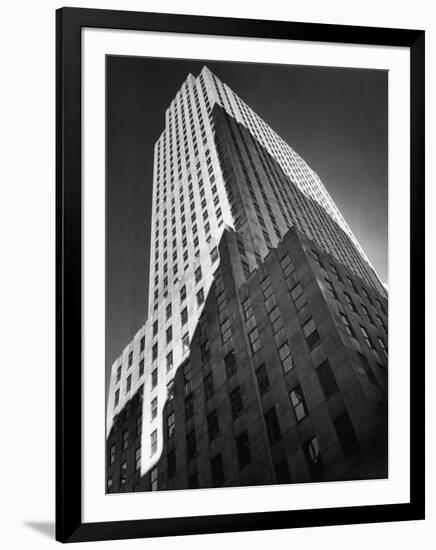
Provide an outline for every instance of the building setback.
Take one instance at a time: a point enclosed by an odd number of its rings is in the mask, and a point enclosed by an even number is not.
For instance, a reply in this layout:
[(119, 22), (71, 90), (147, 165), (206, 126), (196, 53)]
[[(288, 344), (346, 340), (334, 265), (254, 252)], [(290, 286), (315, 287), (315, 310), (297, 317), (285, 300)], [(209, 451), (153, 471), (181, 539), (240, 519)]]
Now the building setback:
[(196, 79), (190, 74), (166, 112), (166, 126), (155, 147), (150, 279), (147, 321), (112, 366), (107, 415), (107, 491), (114, 492), (373, 478), (387, 477), (387, 292), (315, 172), (224, 84), (205, 67)]

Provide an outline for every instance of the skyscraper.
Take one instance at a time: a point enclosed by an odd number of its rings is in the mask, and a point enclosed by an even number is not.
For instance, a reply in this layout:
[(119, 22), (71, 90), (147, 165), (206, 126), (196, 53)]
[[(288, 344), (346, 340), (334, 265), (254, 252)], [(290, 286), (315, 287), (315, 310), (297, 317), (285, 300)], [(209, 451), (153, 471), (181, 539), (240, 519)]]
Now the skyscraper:
[[(109, 490), (139, 490), (267, 483), (386, 476), (387, 460), (386, 385), (387, 371), (386, 292), (357, 241), (315, 172), (225, 84), (205, 67), (197, 78), (189, 75), (165, 113), (165, 128), (155, 145), (148, 310), (147, 321), (112, 366), (107, 415)], [(332, 413), (330, 426), (320, 412), (321, 404)], [(333, 432), (344, 456), (332, 451)], [(232, 427), (231, 443), (223, 432), (223, 422)], [(281, 425), (289, 415), (287, 428)]]

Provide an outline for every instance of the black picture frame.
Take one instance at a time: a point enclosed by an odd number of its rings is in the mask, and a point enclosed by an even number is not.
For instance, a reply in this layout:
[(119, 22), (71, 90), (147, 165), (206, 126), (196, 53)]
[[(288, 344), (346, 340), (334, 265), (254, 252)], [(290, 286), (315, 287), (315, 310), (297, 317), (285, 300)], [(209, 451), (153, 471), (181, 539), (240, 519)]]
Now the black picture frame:
[[(213, 533), (423, 519), (425, 511), (424, 368), (424, 179), (425, 32), (418, 30), (379, 28), (163, 14), (71, 8), (61, 8), (56, 13), (56, 175), (57, 188), (56, 209), (56, 327), (56, 417), (56, 540), (70, 542)], [(82, 309), (82, 219), (81, 161), (82, 157), (81, 128), (81, 31), (83, 27), (234, 36), (405, 47), (410, 49), (410, 82), (411, 132), (410, 136), (411, 242), (411, 358), (410, 381), (410, 503), (239, 514), (89, 523), (82, 523), (81, 413)]]

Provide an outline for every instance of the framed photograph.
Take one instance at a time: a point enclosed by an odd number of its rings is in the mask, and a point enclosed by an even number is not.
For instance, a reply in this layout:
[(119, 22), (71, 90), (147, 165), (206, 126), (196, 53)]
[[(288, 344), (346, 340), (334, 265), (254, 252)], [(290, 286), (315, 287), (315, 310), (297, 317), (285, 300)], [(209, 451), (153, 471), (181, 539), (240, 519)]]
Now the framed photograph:
[(424, 31), (412, 30), (65, 8), (57, 11), (57, 470), (56, 539), (68, 542), (424, 519)]

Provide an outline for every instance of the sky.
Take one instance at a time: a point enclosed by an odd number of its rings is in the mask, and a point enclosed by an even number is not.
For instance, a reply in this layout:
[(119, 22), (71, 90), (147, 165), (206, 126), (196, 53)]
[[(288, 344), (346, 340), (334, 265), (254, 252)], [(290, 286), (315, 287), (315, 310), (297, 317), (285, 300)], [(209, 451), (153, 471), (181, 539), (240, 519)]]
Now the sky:
[(196, 77), (205, 64), (237, 94), (315, 170), (369, 258), (383, 282), (388, 282), (388, 214), (388, 80), (387, 71), (263, 64), (110, 56), (107, 63), (107, 112), (106, 295), (106, 372), (108, 376), (112, 364), (145, 321), (147, 310), (148, 278), (154, 144), (164, 128), (165, 111), (190, 72)]

